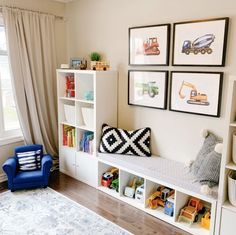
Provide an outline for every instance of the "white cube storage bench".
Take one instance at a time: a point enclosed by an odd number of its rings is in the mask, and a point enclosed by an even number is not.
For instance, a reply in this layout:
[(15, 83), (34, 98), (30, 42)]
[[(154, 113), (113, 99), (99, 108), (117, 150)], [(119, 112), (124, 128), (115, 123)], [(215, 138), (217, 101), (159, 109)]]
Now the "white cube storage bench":
[[(214, 235), (215, 221), (217, 201), (217, 192), (212, 196), (202, 194), (200, 190), (201, 184), (194, 182), (193, 178), (188, 174), (184, 164), (174, 161), (155, 156), (149, 157), (142, 157), (114, 154), (108, 154), (98, 153), (98, 189), (108, 194), (125, 202), (173, 225), (195, 235)], [(203, 228), (200, 224), (201, 216), (196, 224), (195, 222), (190, 226), (183, 222), (178, 222), (178, 218), (180, 211), (187, 203), (191, 196), (199, 199), (203, 202), (204, 206), (211, 210), (211, 223), (210, 230)], [(157, 188), (157, 187), (161, 185), (175, 190), (174, 201), (174, 215), (172, 217), (164, 213), (164, 208), (160, 206), (156, 209), (150, 209), (148, 206), (147, 200)], [(124, 189), (128, 184), (129, 180), (135, 176), (140, 177), (144, 179), (144, 201), (141, 203), (132, 198), (124, 196)], [(102, 174), (112, 167), (115, 167), (119, 169), (119, 192), (101, 185), (101, 180)]]

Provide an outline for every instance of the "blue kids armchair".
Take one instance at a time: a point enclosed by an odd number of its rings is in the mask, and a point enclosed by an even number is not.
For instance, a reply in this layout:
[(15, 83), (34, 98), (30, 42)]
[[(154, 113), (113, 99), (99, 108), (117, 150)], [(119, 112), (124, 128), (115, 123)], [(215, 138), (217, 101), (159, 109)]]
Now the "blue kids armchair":
[(48, 183), (50, 172), (52, 165), (52, 157), (47, 154), (43, 154), (43, 145), (37, 145), (32, 145), (20, 146), (15, 148), (15, 155), (7, 160), (3, 165), (3, 169), (7, 175), (8, 179), (8, 187), (12, 192), (18, 189), (39, 188), (44, 187), (45, 189), (48, 185)]

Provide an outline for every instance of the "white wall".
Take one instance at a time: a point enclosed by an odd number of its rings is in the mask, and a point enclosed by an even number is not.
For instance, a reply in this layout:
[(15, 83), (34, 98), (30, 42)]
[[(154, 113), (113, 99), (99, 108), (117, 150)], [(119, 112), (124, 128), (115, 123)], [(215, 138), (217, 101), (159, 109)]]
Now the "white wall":
[[(127, 0), (101, 0), (97, 1), (91, 0), (78, 0), (67, 5), (68, 28), (67, 37), (68, 53), (69, 57), (80, 56), (88, 56), (91, 51), (97, 51), (103, 54), (105, 59), (109, 60), (113, 69), (119, 70), (119, 126), (128, 129), (138, 128), (148, 126), (152, 127), (152, 149), (154, 154), (160, 154), (161, 156), (185, 162), (188, 159), (194, 159), (199, 149), (202, 140), (200, 136), (201, 130), (205, 128), (210, 129), (219, 135), (223, 136), (227, 87), (229, 74), (235, 74), (236, 62), (235, 44), (236, 38), (236, 11), (235, 13), (236, 4), (234, 0), (200, 0), (196, 1), (182, 0), (175, 1), (171, 0)], [(147, 69), (199, 71), (225, 71), (221, 118), (216, 118), (158, 110), (147, 108), (127, 106), (127, 72), (129, 68), (135, 68), (128, 66), (128, 27), (157, 24), (221, 17), (230, 17), (230, 27), (226, 63), (226, 67), (222, 68), (205, 68), (161, 66), (153, 67), (136, 67), (142, 69)]]
[[(20, 8), (33, 10), (40, 11), (57, 15), (62, 16), (64, 16), (65, 10), (65, 4), (60, 3), (49, 0), (0, 0), (0, 6), (5, 6), (18, 7)], [(65, 63), (66, 59), (66, 22), (61, 20), (57, 20), (56, 23), (56, 27), (55, 32), (56, 36), (57, 58), (57, 64)], [(15, 143), (2, 146), (0, 146), (0, 183), (3, 174), (2, 167), (1, 167), (4, 162), (8, 157), (12, 155), (16, 146), (23, 145), (23, 142), (19, 142)], [(56, 75), (56, 70), (55, 73)]]

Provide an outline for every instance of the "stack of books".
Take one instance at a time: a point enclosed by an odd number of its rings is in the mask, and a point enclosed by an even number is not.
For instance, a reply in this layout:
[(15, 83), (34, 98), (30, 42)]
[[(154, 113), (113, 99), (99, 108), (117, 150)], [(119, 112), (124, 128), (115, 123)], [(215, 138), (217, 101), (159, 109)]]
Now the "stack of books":
[(74, 75), (68, 75), (64, 78), (66, 78), (66, 97), (72, 98), (75, 97), (75, 88)]
[(74, 147), (76, 146), (75, 129), (76, 128), (67, 125), (63, 125), (63, 146)]
[(92, 154), (93, 154), (93, 142), (94, 136), (93, 132), (87, 131), (85, 132), (84, 132), (83, 136), (80, 142), (80, 150), (87, 153)]

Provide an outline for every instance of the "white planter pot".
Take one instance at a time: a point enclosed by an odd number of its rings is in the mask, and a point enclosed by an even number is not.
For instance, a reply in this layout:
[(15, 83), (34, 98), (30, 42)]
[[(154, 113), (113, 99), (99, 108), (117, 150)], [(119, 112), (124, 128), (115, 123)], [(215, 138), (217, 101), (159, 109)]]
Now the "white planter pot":
[(231, 171), (228, 176), (228, 194), (229, 200), (232, 205), (236, 207), (236, 172), (232, 171)]
[(232, 159), (235, 164), (236, 164), (236, 133), (233, 133), (232, 149)]

